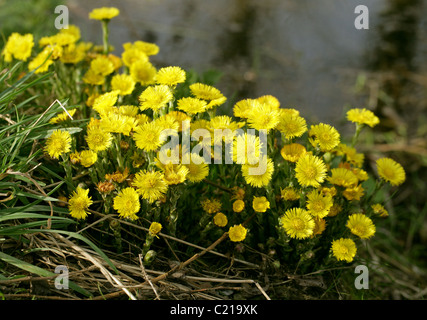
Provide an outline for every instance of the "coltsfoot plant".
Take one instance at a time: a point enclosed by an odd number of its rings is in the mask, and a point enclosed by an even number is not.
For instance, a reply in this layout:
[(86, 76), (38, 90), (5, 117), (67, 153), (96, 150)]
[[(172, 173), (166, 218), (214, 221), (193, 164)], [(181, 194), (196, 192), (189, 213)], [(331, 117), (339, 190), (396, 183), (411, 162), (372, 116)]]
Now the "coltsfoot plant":
[[(36, 73), (55, 72), (56, 80), (53, 90), (76, 104), (69, 110), (50, 119), (52, 134), (42, 141), (46, 160), (63, 168), (64, 188), (58, 191), (57, 197), (67, 202), (70, 215), (78, 221), (81, 228), (95, 221), (94, 212), (116, 215), (122, 220), (144, 226), (148, 232), (125, 239), (153, 257), (152, 245), (162, 233), (200, 245), (208, 245), (227, 231), (228, 241), (225, 250), (239, 249), (235, 253), (247, 258), (241, 244), (254, 247), (268, 254), (276, 263), (313, 269), (323, 265), (351, 263), (357, 255), (357, 245), (373, 237), (376, 232), (375, 220), (389, 216), (383, 202), (377, 202), (375, 195), (379, 190), (400, 185), (405, 181), (405, 170), (391, 158), (381, 158), (376, 161), (376, 175), (366, 172), (364, 154), (357, 151), (356, 147), (360, 132), (378, 124), (380, 119), (365, 108), (353, 108), (347, 112), (347, 119), (355, 124), (354, 136), (347, 142), (334, 126), (324, 123), (309, 124), (296, 108), (283, 108), (276, 97), (269, 95), (245, 99), (231, 105), (234, 117), (217, 114), (217, 110), (227, 105), (227, 98), (212, 84), (205, 83), (178, 66), (156, 67), (149, 59), (160, 51), (156, 44), (139, 41), (124, 44), (122, 56), (112, 55), (108, 37), (109, 22), (120, 13), (116, 8), (98, 8), (90, 12), (90, 18), (101, 21), (103, 33), (103, 46), (82, 41), (80, 28), (72, 25), (54, 35), (40, 38), (36, 47), (32, 35), (11, 34), (1, 54), (6, 65), (16, 60), (26, 61), (28, 70)], [(120, 230), (126, 226), (107, 226), (121, 242)], [(82, 130), (69, 130), (77, 126)]]

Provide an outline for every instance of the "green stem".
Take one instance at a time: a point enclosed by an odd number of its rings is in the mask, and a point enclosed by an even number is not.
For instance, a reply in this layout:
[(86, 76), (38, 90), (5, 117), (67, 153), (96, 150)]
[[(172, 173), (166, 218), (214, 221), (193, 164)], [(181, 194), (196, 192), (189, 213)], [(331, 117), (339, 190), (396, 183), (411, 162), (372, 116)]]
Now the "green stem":
[(109, 20), (104, 20), (102, 21), (103, 39), (103, 52), (106, 56), (109, 52), (109, 48), (108, 39), (109, 35), (108, 24)]

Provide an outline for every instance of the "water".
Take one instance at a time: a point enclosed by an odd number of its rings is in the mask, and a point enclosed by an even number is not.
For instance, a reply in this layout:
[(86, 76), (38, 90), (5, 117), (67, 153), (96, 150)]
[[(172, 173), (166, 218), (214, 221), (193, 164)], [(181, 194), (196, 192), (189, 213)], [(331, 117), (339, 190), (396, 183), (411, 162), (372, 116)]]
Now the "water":
[[(152, 59), (157, 66), (176, 65), (201, 72), (214, 68), (225, 74), (217, 85), (227, 97), (234, 97), (234, 101), (245, 98), (253, 98), (266, 94), (274, 95), (280, 100), (282, 107), (295, 107), (308, 119), (330, 123), (339, 126), (344, 114), (344, 105), (363, 107), (364, 101), (353, 92), (358, 74), (379, 67), (373, 56), (381, 57), (380, 45), (388, 28), (392, 28), (400, 14), (385, 17), (384, 12), (396, 2), (407, 3), (412, 1), (393, 1), (375, 0), (367, 1), (345, 0), (297, 0), (266, 0), (262, 1), (240, 0), (133, 0), (116, 1), (69, 0), (70, 22), (79, 25), (87, 40), (101, 42), (100, 22), (88, 20), (88, 13), (91, 9), (102, 6), (117, 6), (122, 13), (111, 21), (111, 42), (116, 48), (115, 54), (120, 54), (123, 42), (141, 40), (154, 42), (160, 46), (160, 53)], [(354, 26), (355, 15), (354, 10), (358, 4), (365, 4), (369, 9), (370, 30), (357, 30)], [(425, 45), (414, 46), (409, 58), (419, 69), (426, 65)], [(420, 21), (415, 20), (415, 25), (422, 31), (411, 42), (415, 42), (420, 37), (425, 37), (425, 13)], [(426, 11), (421, 0), (417, 0), (417, 4), (411, 8), (417, 12)]]

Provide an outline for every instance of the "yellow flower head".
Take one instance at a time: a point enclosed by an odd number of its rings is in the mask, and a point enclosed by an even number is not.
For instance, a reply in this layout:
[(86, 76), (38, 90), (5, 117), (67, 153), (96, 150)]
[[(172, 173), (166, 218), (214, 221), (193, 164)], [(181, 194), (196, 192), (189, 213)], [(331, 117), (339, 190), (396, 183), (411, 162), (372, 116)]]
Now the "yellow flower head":
[(326, 176), (327, 168), (325, 164), (322, 159), (318, 157), (308, 153), (304, 156), (300, 157), (296, 164), (295, 173), (296, 171), (296, 177), (300, 185), (304, 187), (311, 186), (316, 188), (320, 186), (323, 182)]
[(216, 226), (217, 225), (219, 227), (225, 227), (227, 225), (228, 221), (227, 216), (224, 214), (220, 212), (219, 212), (214, 216), (213, 220)]
[(32, 34), (28, 34), (22, 35), (18, 33), (12, 33), (9, 37), (2, 53), (5, 57), (5, 62), (11, 62), (13, 58), (20, 60), (25, 61), (31, 56), (31, 51), (34, 45), (34, 39)]
[(72, 196), (71, 196), (69, 201), (68, 202), (68, 206), (71, 216), (77, 219), (85, 219), (88, 213), (87, 210), (88, 208), (93, 202), (89, 196), (88, 197), (89, 189), (83, 189), (79, 187), (77, 187), (76, 191), (73, 191)]
[(263, 156), (258, 163), (254, 164), (255, 165), (249, 164), (243, 164), (241, 170), (242, 170), (242, 174), (246, 182), (252, 186), (258, 188), (267, 186), (270, 182), (274, 171), (274, 164), (272, 160), (266, 156)]
[(122, 96), (131, 94), (133, 91), (135, 87), (135, 82), (132, 77), (132, 76), (125, 74), (115, 74), (111, 80), (111, 84), (112, 90), (116, 90), (119, 91), (119, 95), (123, 95)]
[(284, 229), (287, 234), (292, 238), (300, 239), (304, 239), (309, 237), (313, 234), (314, 226), (315, 228), (315, 223), (313, 219), (307, 211), (301, 208), (292, 208), (287, 210), (283, 216), (279, 218), (279, 222)]
[(92, 69), (89, 69), (84, 75), (82, 79), (84, 83), (86, 83), (92, 85), (100, 85), (104, 84), (105, 80), (105, 78), (103, 75), (96, 72)]
[(85, 150), (81, 152), (80, 153), (80, 163), (85, 167), (89, 167), (93, 165), (97, 160), (98, 158), (97, 153), (91, 150)]
[(281, 189), (281, 198), (285, 200), (286, 201), (295, 201), (299, 199), (300, 199), (300, 195), (298, 191), (295, 188), (291, 187), (287, 187), (283, 189)]
[(47, 139), (46, 144), (44, 149), (49, 155), (51, 157), (55, 159), (58, 159), (61, 154), (68, 153), (71, 149), (71, 136), (69, 132), (60, 130), (55, 130)]
[(357, 176), (350, 170), (349, 170), (345, 168), (332, 168), (331, 171), (332, 175), (328, 178), (329, 182), (333, 184), (338, 186), (349, 187), (355, 186), (358, 182)]
[(222, 93), (216, 88), (202, 83), (194, 83), (189, 86), (191, 92), (196, 98), (204, 100), (209, 101), (220, 99), (224, 97)]
[(297, 162), (299, 158), (305, 155), (307, 151), (306, 152), (306, 148), (302, 145), (297, 143), (291, 143), (293, 144), (288, 144), (283, 146), (281, 150), (281, 156), (287, 161), (293, 162)]
[(350, 201), (355, 200), (359, 201), (364, 194), (364, 190), (361, 184), (358, 185), (346, 188), (343, 192), (343, 196), (348, 200)]
[(155, 78), (157, 71), (155, 67), (148, 61), (139, 60), (134, 62), (133, 62), (130, 68), (130, 74), (135, 82), (139, 82), (140, 84), (144, 86), (151, 85), (155, 83)]
[(384, 207), (384, 206), (378, 203), (377, 204), (373, 204), (371, 207), (373, 211), (373, 212), (381, 217), (387, 217), (389, 215), (387, 210)]
[(34, 69), (36, 74), (42, 73), (47, 71), (50, 65), (53, 64), (53, 58), (51, 54), (53, 52), (52, 48), (46, 47), (34, 58), (29, 62), (28, 66), (28, 70), (33, 71)]
[(158, 70), (156, 77), (156, 81), (158, 84), (172, 86), (176, 86), (177, 84), (185, 82), (186, 78), (186, 74), (184, 70), (183, 71), (180, 67), (174, 66), (168, 66), (170, 67), (165, 67)]
[(95, 152), (97, 152), (102, 151), (107, 149), (111, 146), (113, 137), (112, 134), (104, 130), (100, 127), (89, 127), (87, 130), (87, 134), (85, 137), (85, 139), (88, 145), (89, 149)]
[(113, 208), (119, 212), (119, 217), (133, 220), (137, 220), (139, 218), (136, 214), (140, 209), (140, 205), (139, 198), (138, 194), (134, 188), (128, 187), (119, 192), (119, 193), (114, 199)]
[(234, 105), (233, 109), (233, 113), (235, 117), (244, 118), (248, 118), (250, 112), (254, 106), (260, 104), (256, 99), (245, 99), (239, 101)]
[(343, 208), (338, 204), (336, 203), (334, 203), (331, 208), (328, 215), (329, 217), (333, 217), (335, 216), (342, 211)]
[(363, 164), (364, 158), (364, 154), (362, 153), (358, 153), (356, 149), (352, 147), (345, 145), (347, 144), (340, 143), (337, 148), (336, 151), (337, 155), (344, 155), (346, 158), (347, 162), (356, 166), (357, 167), (361, 167)]
[(155, 86), (151, 86), (147, 88), (143, 91), (139, 97), (140, 104), (140, 108), (143, 112), (143, 110), (152, 109), (154, 112), (164, 107), (173, 99), (173, 95), (169, 87), (165, 85), (157, 85)]
[(123, 53), (122, 54), (122, 58), (123, 62), (126, 66), (130, 68), (134, 64), (138, 62), (147, 63), (149, 60), (147, 55), (143, 52), (136, 48), (131, 48), (125, 49)]
[(71, 118), (69, 116), (70, 114), (72, 118), (77, 110), (78, 109), (70, 109), (69, 111), (68, 109), (66, 113), (65, 111), (54, 117), (49, 120), (50, 125), (51, 124), (55, 124), (63, 122)]
[(328, 124), (320, 123), (321, 124), (311, 126), (309, 133), (310, 141), (314, 147), (315, 146), (319, 145), (321, 151), (325, 152), (330, 151), (337, 146), (340, 142), (340, 135), (336, 129)]
[(228, 230), (230, 240), (234, 242), (238, 242), (243, 241), (246, 237), (247, 233), (247, 229), (240, 224), (239, 225), (235, 225), (229, 228), (229, 232)]
[(95, 99), (93, 105), (93, 109), (97, 111), (101, 116), (106, 115), (115, 109), (113, 107), (117, 101), (119, 91), (111, 91), (101, 95)]
[(254, 105), (248, 113), (247, 117), (247, 121), (250, 128), (253, 128), (259, 130), (263, 129), (269, 131), (275, 128), (279, 122), (279, 111), (275, 109), (270, 108), (268, 105), (259, 103)]
[(391, 158), (379, 158), (376, 162), (378, 173), (381, 178), (388, 182), (393, 186), (397, 186), (401, 184), (405, 181), (406, 177), (405, 171), (402, 166)]
[(376, 228), (371, 219), (365, 215), (361, 213), (357, 213), (349, 216), (346, 226), (349, 228), (352, 233), (358, 236), (362, 239), (367, 239), (371, 237), (375, 234), (376, 230)]
[(148, 171), (144, 170), (137, 173), (132, 183), (132, 186), (136, 187), (137, 193), (144, 199), (148, 200), (149, 203), (152, 203), (162, 197), (166, 193), (168, 189), (168, 185), (164, 179), (163, 173), (156, 171)]
[(322, 218), (328, 215), (329, 211), (333, 204), (332, 196), (328, 194), (329, 195), (322, 195), (324, 194), (320, 191), (316, 190), (313, 190), (308, 193), (307, 200), (307, 209), (308, 211), (313, 217)]
[(102, 7), (100, 8), (96, 8), (92, 10), (89, 14), (89, 18), (91, 19), (98, 20), (109, 20), (119, 15), (120, 13), (119, 9), (118, 9), (114, 7)]
[(306, 120), (302, 117), (292, 112), (287, 112), (280, 108), (279, 121), (276, 128), (284, 135), (286, 139), (290, 139), (301, 136), (307, 131), (307, 127)]
[(279, 110), (280, 106), (280, 104), (279, 100), (275, 97), (271, 95), (264, 95), (262, 96), (257, 98), (256, 100), (262, 104), (264, 104), (268, 106), (271, 110)]
[(202, 201), (201, 202), (201, 203), (203, 210), (209, 214), (211, 214), (219, 212), (221, 209), (222, 205), (220, 201), (216, 199), (206, 199)]
[(366, 109), (366, 108), (361, 109), (359, 108), (353, 108), (347, 112), (347, 119), (352, 122), (362, 125), (364, 124), (373, 127), (379, 123), (380, 122), (378, 117), (371, 111)]
[(322, 234), (325, 229), (326, 229), (326, 223), (325, 219), (319, 218), (314, 218), (315, 226), (313, 230), (313, 232), (312, 237)]
[(96, 74), (103, 75), (101, 76), (106, 76), (114, 72), (115, 68), (113, 63), (108, 57), (103, 55), (100, 55), (91, 61), (90, 65), (90, 69)]
[(162, 166), (162, 170), (164, 174), (164, 178), (167, 184), (170, 185), (178, 184), (183, 183), (186, 179), (189, 172), (189, 169), (185, 166), (186, 165), (169, 163), (169, 164), (164, 165)]
[(162, 228), (162, 225), (160, 223), (156, 222), (152, 222), (150, 225), (149, 229), (149, 233), (153, 236), (157, 236), (158, 232), (159, 234)]
[(123, 44), (123, 48), (126, 50), (130, 48), (134, 48), (139, 50), (143, 52), (148, 56), (154, 55), (158, 54), (159, 50), (159, 48), (156, 44), (148, 42), (146, 42), (138, 40), (133, 43), (127, 43)]
[(136, 146), (140, 149), (147, 151), (153, 151), (160, 147), (163, 143), (162, 138), (161, 140), (162, 134), (162, 128), (158, 126), (155, 122), (149, 122), (142, 125), (140, 125), (135, 128), (135, 132), (133, 136), (134, 141), (136, 142)]
[(233, 202), (233, 211), (237, 213), (239, 213), (243, 211), (245, 207), (245, 204), (243, 200), (238, 199)]
[(203, 100), (198, 99), (198, 98), (189, 97), (185, 97), (180, 99), (179, 99), (177, 103), (177, 108), (187, 113), (187, 114), (191, 116), (200, 113), (204, 112), (206, 109), (207, 103)]
[(188, 169), (187, 179), (191, 182), (199, 182), (206, 178), (209, 174), (209, 168), (208, 164), (205, 163), (203, 157), (195, 153), (191, 153), (190, 163), (185, 165)]
[(233, 144), (233, 148), (229, 151), (232, 152), (233, 161), (238, 164), (254, 164), (258, 162), (260, 157), (260, 152), (263, 145), (260, 141), (260, 138), (252, 134), (244, 133), (243, 135), (239, 135), (234, 139)]
[(114, 181), (118, 183), (122, 183), (128, 178), (129, 174), (129, 169), (127, 168), (126, 167), (122, 173), (120, 170), (118, 170), (112, 174), (107, 174), (105, 175), (105, 179), (110, 181)]
[(353, 240), (351, 239), (346, 238), (342, 238), (338, 240), (334, 240), (332, 243), (332, 251), (333, 255), (338, 261), (343, 260), (347, 261), (348, 262), (352, 262), (356, 254), (357, 250), (356, 246)]
[(257, 212), (266, 212), (270, 207), (270, 202), (268, 201), (266, 197), (262, 196), (263, 197), (255, 197), (254, 196), (252, 205), (254, 210)]

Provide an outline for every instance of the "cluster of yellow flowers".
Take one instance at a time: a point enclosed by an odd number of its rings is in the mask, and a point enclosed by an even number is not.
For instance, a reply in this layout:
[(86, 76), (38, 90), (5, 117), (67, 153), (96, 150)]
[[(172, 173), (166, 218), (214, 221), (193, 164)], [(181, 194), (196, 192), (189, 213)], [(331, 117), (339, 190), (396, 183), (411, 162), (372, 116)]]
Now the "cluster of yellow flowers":
[[(91, 189), (78, 187), (72, 192), (68, 203), (71, 216), (77, 219), (85, 219), (93, 202), (92, 196), (101, 196), (107, 213), (109, 203), (122, 219), (137, 220), (153, 208), (165, 207), (171, 212), (177, 211), (176, 202), (180, 195), (177, 186), (187, 187), (197, 184), (204, 186), (207, 180), (226, 182), (222, 187), (233, 195), (226, 201), (217, 199), (215, 194), (203, 194), (201, 203), (186, 203), (205, 213), (216, 228), (227, 228), (230, 240), (234, 242), (245, 241), (251, 234), (251, 228), (264, 228), (261, 223), (253, 223), (253, 217), (272, 223), (270, 235), (290, 241), (321, 239), (321, 235), (344, 219), (344, 227), (331, 236), (327, 245), (335, 259), (351, 262), (356, 254), (355, 238), (369, 239), (376, 233), (373, 217), (386, 217), (388, 214), (382, 203), (371, 203), (363, 184), (367, 180), (378, 180), (378, 189), (386, 182), (395, 187), (405, 182), (405, 172), (400, 164), (389, 158), (381, 158), (376, 161), (378, 179), (370, 177), (364, 169), (364, 154), (357, 152), (355, 144), (360, 131), (366, 126), (373, 127), (380, 121), (370, 110), (356, 108), (347, 111), (347, 119), (356, 124), (355, 137), (351, 145), (343, 142), (337, 129), (326, 123), (309, 125), (295, 108), (282, 108), (278, 99), (270, 95), (238, 101), (233, 107), (234, 117), (216, 114), (217, 109), (228, 100), (217, 88), (200, 82), (188, 83), (186, 71), (177, 66), (168, 66), (157, 69), (149, 59), (160, 50), (155, 44), (139, 41), (124, 44), (121, 57), (105, 52), (89, 43), (81, 42), (79, 27), (71, 26), (56, 34), (39, 40), (40, 51), (28, 64), (29, 69), (41, 74), (57, 63), (82, 70), (81, 82), (85, 87), (85, 105), (90, 108), (90, 117), (84, 130), (84, 144), (76, 144), (79, 140), (66, 130), (67, 113), (63, 113), (51, 119), (52, 125), (65, 127), (56, 129), (46, 141), (44, 150), (51, 158), (63, 160), (63, 164), (77, 172), (89, 172), (93, 184)], [(207, 143), (205, 139), (190, 140), (191, 146), (180, 144), (176, 147), (180, 162), (159, 161), (165, 155), (161, 148), (167, 140), (164, 132), (171, 131), (182, 139), (188, 129), (191, 135), (201, 128), (209, 133), (252, 129), (256, 132), (266, 131), (267, 142), (252, 134), (216, 136)], [(14, 34), (10, 36), (2, 54), (6, 63), (16, 59), (25, 61), (32, 56), (33, 36)], [(227, 141), (232, 144), (232, 164), (207, 164), (193, 146), (199, 144), (199, 151), (211, 150)], [(116, 8), (100, 8), (91, 12), (90, 18), (107, 23), (120, 13)], [(161, 231), (162, 224), (175, 220), (168, 215), (163, 221), (158, 215), (149, 231), (154, 235)], [(191, 159), (184, 160), (185, 149), (192, 146)], [(211, 159), (217, 161), (217, 153), (209, 152)], [(200, 214), (192, 217), (196, 225)], [(243, 145), (244, 152), (236, 152)], [(264, 146), (268, 153), (260, 152)], [(266, 214), (274, 218), (265, 220)], [(76, 108), (68, 111), (75, 114)]]

